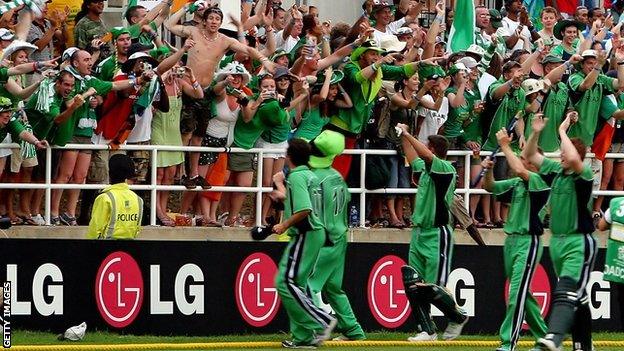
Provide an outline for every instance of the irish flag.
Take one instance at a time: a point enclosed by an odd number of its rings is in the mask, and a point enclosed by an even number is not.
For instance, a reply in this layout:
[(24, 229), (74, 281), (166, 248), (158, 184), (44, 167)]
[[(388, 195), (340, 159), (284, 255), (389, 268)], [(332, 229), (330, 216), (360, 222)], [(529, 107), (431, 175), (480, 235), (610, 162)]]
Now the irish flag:
[(475, 7), (474, 0), (462, 0), (460, 1), (455, 1), (455, 15), (448, 39), (449, 49), (452, 53), (465, 50), (475, 42), (475, 31), (476, 27), (475, 22)]

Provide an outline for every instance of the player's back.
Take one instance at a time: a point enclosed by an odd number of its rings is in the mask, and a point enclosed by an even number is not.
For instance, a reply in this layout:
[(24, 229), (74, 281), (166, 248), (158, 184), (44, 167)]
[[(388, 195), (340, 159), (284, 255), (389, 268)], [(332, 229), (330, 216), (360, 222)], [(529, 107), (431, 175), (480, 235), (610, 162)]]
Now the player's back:
[(347, 185), (340, 174), (334, 168), (329, 168), (311, 169), (317, 177), (319, 181), (322, 195), (319, 211), (319, 215), (332, 242), (342, 238), (348, 230), (348, 204), (350, 200), (350, 196)]

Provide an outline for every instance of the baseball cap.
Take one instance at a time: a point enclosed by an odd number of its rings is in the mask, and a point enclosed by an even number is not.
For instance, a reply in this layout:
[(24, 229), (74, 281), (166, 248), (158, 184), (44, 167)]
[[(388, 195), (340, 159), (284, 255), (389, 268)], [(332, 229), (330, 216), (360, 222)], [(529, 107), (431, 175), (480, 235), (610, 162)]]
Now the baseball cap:
[(326, 168), (331, 166), (335, 157), (343, 152), (345, 148), (345, 136), (335, 131), (327, 130), (323, 130), (317, 137), (310, 141), (310, 144), (312, 151), (309, 162), (310, 167), (315, 168)]
[(399, 36), (405, 35), (409, 35), (413, 34), (413, 30), (409, 27), (401, 27), (396, 31), (396, 35)]
[(522, 87), (525, 91), (526, 95), (528, 95), (539, 92), (540, 91), (544, 91), (545, 89), (544, 81), (530, 78), (523, 81), (521, 85)]
[(520, 68), (522, 67), (520, 63), (516, 61), (508, 61), (503, 65), (502, 70), (503, 73), (508, 72), (513, 68), (517, 67)]
[(448, 73), (450, 75), (454, 75), (459, 72), (462, 71), (467, 71), (468, 69), (464, 64), (460, 62), (457, 62), (449, 68)]
[(0, 97), (0, 112), (8, 112), (13, 111), (13, 104), (12, 104), (11, 100), (5, 97)]
[(391, 10), (394, 6), (387, 1), (383, 0), (373, 0), (373, 4), (371, 12), (371, 15), (373, 15), (378, 11), (385, 8), (391, 8)]
[(435, 41), (435, 45), (442, 44), (446, 45), (447, 44), (444, 40), (443, 38), (438, 36), (439, 37), (436, 37)]
[(75, 47), (69, 47), (63, 51), (61, 58), (62, 58), (62, 61), (68, 61), (72, 57), (74, 53), (80, 50), (79, 48)]
[(489, 9), (490, 18), (490, 22), (493, 28), (497, 29), (502, 27), (502, 18), (503, 18), (501, 14), (498, 10), (494, 9)]
[(594, 50), (589, 49), (582, 52), (581, 57), (582, 55), (583, 59), (588, 58), (595, 58), (598, 56), (596, 51)]
[(15, 35), (9, 29), (5, 28), (0, 28), (0, 40), (2, 40), (9, 41), (14, 39)]
[(476, 67), (478, 64), (477, 60), (476, 60), (472, 57), (468, 56), (458, 59), (457, 62), (458, 63), (462, 63), (466, 68), (470, 69)]
[(563, 63), (564, 61), (561, 57), (554, 55), (548, 54), (550, 55), (547, 55), (543, 58), (541, 63), (543, 64), (554, 63)]
[(362, 45), (354, 50), (351, 55), (350, 58), (351, 61), (354, 62), (358, 61), (361, 55), (367, 51), (372, 50), (376, 51), (382, 54), (386, 51), (380, 48), (375, 40), (370, 39), (366, 41), (362, 44)]
[(407, 44), (407, 42), (403, 42), (399, 40), (397, 36), (393, 35), (386, 35), (384, 36), (383, 36), (380, 42), (380, 47), (386, 51), (386, 53), (395, 52), (400, 52), (404, 50)]

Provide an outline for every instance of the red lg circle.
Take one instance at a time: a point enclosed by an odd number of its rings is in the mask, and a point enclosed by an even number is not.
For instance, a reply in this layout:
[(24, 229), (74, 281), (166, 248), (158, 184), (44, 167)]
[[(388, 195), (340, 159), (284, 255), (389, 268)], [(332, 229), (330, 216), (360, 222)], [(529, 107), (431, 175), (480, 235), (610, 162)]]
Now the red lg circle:
[[(549, 310), (551, 299), (551, 288), (548, 276), (545, 270), (541, 264), (538, 264), (530, 285), (530, 291), (537, 302), (538, 306), (539, 306), (542, 317), (545, 317)], [(509, 302), (509, 290), (510, 284), (508, 278), (505, 283), (505, 288), (504, 292), (505, 296), (505, 301)], [(529, 329), (528, 325), (523, 321), (522, 329), (527, 330)]]
[(128, 254), (122, 251), (118, 251), (111, 254), (104, 259), (100, 266), (96, 277), (95, 286), (95, 292), (97, 305), (101, 315), (106, 322), (110, 325), (117, 328), (122, 328), (130, 325), (139, 314), (142, 304), (144, 286), (141, 271), (136, 261)]
[(263, 253), (253, 253), (244, 260), (241, 264), (238, 271), (235, 283), (235, 297), (239, 312), (245, 321), (249, 324), (256, 327), (262, 327), (270, 323), (274, 318), (279, 308), (280, 300), (274, 282), (277, 271), (277, 267), (273, 260), (267, 255)]
[(410, 314), (411, 309), (403, 286), (401, 268), (406, 263), (400, 258), (393, 255), (388, 255), (377, 261), (370, 273), (367, 288), (369, 307), (374, 317), (378, 323), (387, 328), (398, 328), (406, 321)]

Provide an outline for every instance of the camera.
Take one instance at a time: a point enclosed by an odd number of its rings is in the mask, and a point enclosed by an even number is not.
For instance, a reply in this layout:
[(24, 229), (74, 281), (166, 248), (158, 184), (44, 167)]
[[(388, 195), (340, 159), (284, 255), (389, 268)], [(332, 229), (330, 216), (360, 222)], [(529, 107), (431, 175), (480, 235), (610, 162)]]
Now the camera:
[(183, 67), (176, 67), (174, 71), (175, 76), (180, 78), (184, 77), (185, 73), (186, 73), (186, 69)]
[(147, 72), (152, 70), (153, 69), (152, 65), (146, 62), (143, 62), (143, 72)]

